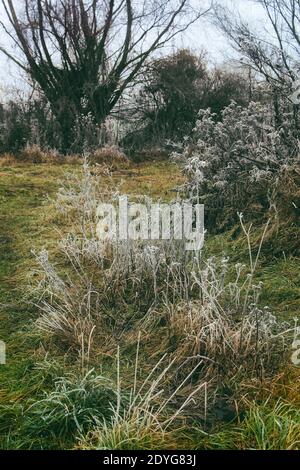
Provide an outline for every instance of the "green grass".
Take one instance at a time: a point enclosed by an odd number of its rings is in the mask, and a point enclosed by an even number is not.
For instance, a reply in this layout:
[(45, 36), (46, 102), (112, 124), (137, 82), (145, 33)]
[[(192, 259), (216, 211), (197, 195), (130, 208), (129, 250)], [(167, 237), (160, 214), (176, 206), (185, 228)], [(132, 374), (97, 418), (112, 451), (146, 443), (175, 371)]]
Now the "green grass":
[[(295, 317), (300, 317), (300, 257), (292, 256), (284, 257), (284, 253), (279, 257), (273, 257), (272, 253), (264, 252), (264, 244), (263, 246), (255, 277), (256, 282), (262, 281), (263, 285), (261, 296), (261, 301), (263, 305), (268, 305), (277, 315), (281, 320), (291, 320)], [(248, 250), (245, 239), (241, 237), (236, 238), (234, 229), (227, 233), (209, 238), (206, 243), (205, 250), (209, 256), (213, 255), (217, 257), (224, 255), (230, 257), (232, 267), (236, 263), (248, 264), (249, 260)], [(256, 255), (257, 249), (257, 240), (260, 240), (262, 229), (253, 228), (253, 254)]]
[[(49, 209), (51, 205), (47, 200), (47, 195), (55, 193), (59, 179), (66, 167), (42, 166), (25, 166), (0, 169), (0, 199), (1, 203), (0, 222), (0, 239), (1, 243), (0, 266), (0, 337), (6, 344), (7, 364), (0, 366), (0, 405), (7, 407), (1, 409), (1, 422), (9, 426), (9, 406), (13, 410), (19, 409), (33, 393), (37, 392), (41, 386), (41, 378), (33, 372), (38, 355), (39, 341), (28, 336), (28, 328), (31, 321), (35, 316), (35, 309), (26, 301), (26, 285), (28, 272), (33, 261), (32, 248), (49, 244), (54, 236)], [(1, 442), (5, 447), (8, 427), (2, 428), (3, 434)]]
[(225, 427), (218, 432), (210, 434), (200, 433), (198, 449), (231, 450), (300, 450), (300, 413), (299, 409), (281, 400), (279, 400), (273, 404), (267, 402), (260, 404), (252, 404), (246, 414), (242, 422), (238, 425), (232, 425)]

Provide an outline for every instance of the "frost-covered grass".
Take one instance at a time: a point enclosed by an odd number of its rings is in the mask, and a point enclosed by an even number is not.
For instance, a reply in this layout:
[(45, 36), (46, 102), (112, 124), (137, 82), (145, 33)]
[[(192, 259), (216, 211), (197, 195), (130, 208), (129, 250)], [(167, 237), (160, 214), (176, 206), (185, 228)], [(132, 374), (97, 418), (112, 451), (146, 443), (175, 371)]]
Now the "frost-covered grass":
[[(171, 254), (181, 261), (181, 270), (171, 264), (175, 259), (164, 257), (165, 247), (160, 247), (161, 275), (146, 268), (144, 246), (131, 247), (131, 255), (139, 260), (126, 275), (122, 274), (123, 258), (112, 264), (116, 257), (108, 249), (105, 262), (95, 254), (90, 231), (78, 253), (76, 239), (67, 234), (82, 236), (73, 218), (56, 210), (53, 200), (66, 171), (79, 178), (81, 170), (78, 165), (52, 166), (43, 165), (2, 168), (0, 181), (1, 215), (0, 237), (4, 247), (0, 262), (1, 284), (1, 339), (7, 340), (8, 364), (1, 367), (0, 420), (1, 444), (3, 448), (199, 448), (298, 448), (297, 430), (299, 402), (295, 399), (298, 370), (288, 365), (283, 375), (284, 360), (289, 361), (289, 339), (279, 334), (288, 328), (283, 322), (298, 314), (300, 307), (296, 281), (299, 271), (297, 258), (272, 259), (263, 249), (254, 274), (249, 266), (249, 251), (244, 235), (233, 240), (228, 234), (208, 240), (204, 260), (183, 260), (176, 251)], [(154, 198), (171, 199), (174, 192), (169, 191), (183, 181), (177, 168), (166, 162), (158, 162), (122, 169), (109, 177), (101, 172), (102, 185), (115, 191), (117, 183), (121, 191), (131, 194), (143, 193)], [(169, 283), (169, 295), (163, 295), (166, 268), (174, 282)], [(28, 283), (38, 287), (33, 296), (25, 289)], [(41, 422), (44, 426), (42, 436), (36, 437)], [(285, 299), (293, 306), (292, 313), (287, 311)], [(93, 169), (92, 177), (99, 178), (98, 169)], [(255, 242), (253, 249), (254, 262), (258, 250)], [(194, 287), (186, 290), (184, 280)], [(77, 205), (73, 194), (69, 202)], [(261, 240), (262, 230), (254, 236)], [(108, 294), (113, 285), (114, 297)], [(30, 250), (35, 250), (39, 263)], [(281, 396), (287, 406), (278, 401)], [(44, 197), (50, 193), (52, 201)]]

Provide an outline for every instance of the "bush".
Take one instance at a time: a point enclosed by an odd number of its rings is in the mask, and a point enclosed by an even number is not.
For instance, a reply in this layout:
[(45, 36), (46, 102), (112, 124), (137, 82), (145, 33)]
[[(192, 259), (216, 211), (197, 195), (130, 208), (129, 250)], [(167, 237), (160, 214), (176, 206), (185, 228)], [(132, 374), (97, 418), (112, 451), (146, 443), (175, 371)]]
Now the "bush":
[(18, 163), (14, 156), (10, 154), (6, 153), (1, 155), (0, 156), (0, 167), (9, 167), (14, 166)]
[(23, 162), (32, 163), (37, 163), (37, 164), (41, 163), (46, 160), (46, 155), (44, 151), (38, 146), (36, 145), (32, 145), (34, 146), (28, 146), (20, 153), (18, 155), (17, 159)]
[(15, 155), (19, 154), (27, 145), (32, 146), (37, 145), (43, 148), (48, 148), (59, 147), (59, 130), (55, 119), (50, 110), (46, 100), (35, 95), (30, 98), (24, 98), (14, 97), (14, 99), (4, 104), (0, 104), (0, 152), (9, 152)]
[(16, 160), (20, 162), (38, 164), (44, 163), (53, 164), (57, 164), (62, 163), (66, 160), (60, 155), (58, 151), (54, 150), (55, 149), (45, 151), (41, 149), (38, 145), (27, 145), (24, 149), (16, 155)]
[(275, 129), (274, 120), (270, 107), (255, 103), (251, 103), (248, 108), (243, 108), (233, 103), (222, 112), (222, 122), (216, 122), (212, 113), (208, 110), (199, 112), (199, 118), (191, 138), (183, 143), (181, 151), (173, 154), (173, 158), (181, 164), (188, 181), (185, 189), (193, 200), (198, 200), (206, 205), (206, 226), (210, 231), (215, 232), (229, 228), (237, 222), (237, 213), (242, 211), (247, 221), (258, 220), (263, 220), (268, 217), (268, 210), (274, 208), (272, 199), (289, 168), (296, 168), (299, 163), (298, 140), (290, 123), (288, 113), (285, 117), (285, 122), (281, 129)]

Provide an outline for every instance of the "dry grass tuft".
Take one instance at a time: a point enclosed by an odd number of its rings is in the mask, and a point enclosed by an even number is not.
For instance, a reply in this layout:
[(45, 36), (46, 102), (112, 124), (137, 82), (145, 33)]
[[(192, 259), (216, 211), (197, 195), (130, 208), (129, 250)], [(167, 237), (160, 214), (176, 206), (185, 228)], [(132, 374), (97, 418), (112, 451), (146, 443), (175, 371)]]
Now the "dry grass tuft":
[(19, 163), (18, 162), (15, 157), (11, 154), (6, 153), (1, 155), (0, 156), (0, 167), (10, 167), (15, 166)]
[(123, 167), (128, 167), (129, 161), (125, 154), (115, 145), (110, 145), (112, 146), (107, 145), (107, 146), (98, 149), (92, 152), (89, 157), (89, 160), (92, 165), (96, 164), (101, 165), (106, 165), (110, 170), (114, 170)]

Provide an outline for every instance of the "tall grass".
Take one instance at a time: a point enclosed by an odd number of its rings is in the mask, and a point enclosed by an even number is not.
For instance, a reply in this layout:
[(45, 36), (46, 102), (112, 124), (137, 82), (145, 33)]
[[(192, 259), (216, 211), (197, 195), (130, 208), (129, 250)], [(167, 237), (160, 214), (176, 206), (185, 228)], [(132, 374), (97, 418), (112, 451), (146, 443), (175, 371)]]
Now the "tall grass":
[[(240, 221), (247, 243), (249, 255), (249, 265), (236, 264), (233, 270), (226, 256), (219, 259), (206, 257), (200, 252), (187, 254), (182, 243), (175, 240), (150, 242), (138, 241), (99, 240), (96, 233), (97, 207), (100, 201), (115, 201), (118, 194), (102, 184), (99, 175), (93, 174), (85, 161), (81, 178), (69, 179), (59, 192), (55, 204), (70, 228), (70, 233), (61, 237), (60, 244), (59, 268), (54, 264), (45, 250), (36, 256), (39, 283), (35, 291), (35, 301), (41, 310), (36, 325), (38, 329), (55, 339), (67, 354), (75, 353), (79, 359), (81, 373), (97, 361), (100, 353), (111, 357), (120, 345), (130, 350), (141, 330), (143, 355), (139, 357), (140, 339), (134, 369), (121, 388), (120, 361), (118, 354), (116, 388), (110, 401), (103, 382), (99, 390), (89, 374), (77, 387), (66, 379), (56, 382), (56, 388), (44, 399), (33, 406), (31, 411), (37, 418), (47, 412), (48, 429), (61, 428), (66, 435), (71, 429), (80, 435), (80, 448), (116, 448), (125, 449), (156, 446), (159, 440), (170, 443), (170, 433), (177, 429), (179, 421), (186, 426), (197, 420), (205, 427), (213, 423), (220, 405), (238, 413), (244, 384), (253, 380), (262, 382), (286, 364), (292, 327), (286, 323), (280, 323), (269, 309), (260, 305), (261, 284), (255, 281), (255, 274), (268, 225), (264, 229), (257, 250), (252, 249), (251, 232), (240, 216)], [(90, 409), (80, 405), (94, 400), (93, 388), (105, 394), (99, 412), (94, 413), (94, 401)], [(89, 382), (87, 393), (84, 383)]]
[[(200, 384), (182, 398), (181, 393), (194, 372), (199, 367), (198, 363), (194, 368), (183, 380), (179, 382), (173, 391), (168, 385), (168, 375), (174, 366), (174, 360), (168, 361), (165, 354), (143, 379), (138, 384), (137, 377), (139, 365), (139, 341), (138, 339), (133, 383), (129, 390), (124, 393), (121, 383), (119, 349), (117, 359), (117, 378), (118, 398), (116, 403), (112, 408), (112, 417), (108, 420), (99, 422), (97, 427), (81, 439), (80, 448), (107, 449), (152, 449), (158, 446), (165, 447), (172, 442), (172, 435), (177, 428), (185, 408), (192, 402), (195, 395), (201, 396), (206, 408), (206, 383)], [(177, 407), (173, 405), (177, 399)], [(124, 404), (124, 395), (126, 399)]]

